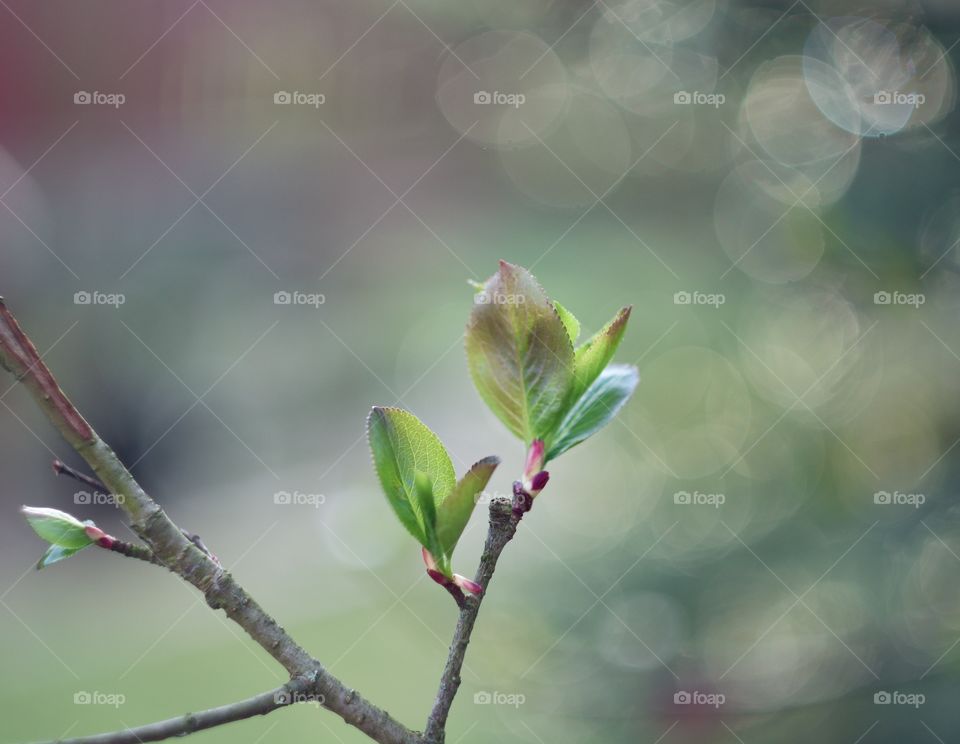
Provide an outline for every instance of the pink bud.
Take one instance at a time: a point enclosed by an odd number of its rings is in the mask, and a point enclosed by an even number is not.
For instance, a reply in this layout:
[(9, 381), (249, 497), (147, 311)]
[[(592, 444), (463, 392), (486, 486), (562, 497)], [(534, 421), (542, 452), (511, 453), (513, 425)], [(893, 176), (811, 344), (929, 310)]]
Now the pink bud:
[(429, 573), (431, 570), (436, 571), (438, 568), (436, 561), (430, 552), (424, 547), (422, 549), (422, 556)]
[(456, 585), (469, 592), (475, 595), (483, 595), (483, 588), (481, 585), (458, 574), (454, 574), (453, 581)]
[(99, 528), (92, 524), (87, 524), (85, 527), (85, 534), (93, 541), (97, 543), (107, 538), (112, 545), (113, 538), (111, 538)]
[(434, 569), (428, 568), (427, 573), (434, 581), (442, 586), (446, 586), (450, 584), (451, 580), (446, 576), (439, 571)]
[(545, 487), (549, 479), (549, 471), (540, 471), (533, 476), (530, 482), (530, 491), (534, 496)]
[(531, 444), (528, 450), (524, 471), (524, 479), (528, 480), (536, 473), (542, 469), (544, 462), (545, 446), (543, 440), (535, 439)]

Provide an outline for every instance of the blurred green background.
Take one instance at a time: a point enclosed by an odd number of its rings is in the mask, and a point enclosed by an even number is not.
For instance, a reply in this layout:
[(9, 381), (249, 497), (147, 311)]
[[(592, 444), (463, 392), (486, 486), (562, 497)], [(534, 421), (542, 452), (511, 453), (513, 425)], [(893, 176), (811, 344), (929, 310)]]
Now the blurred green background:
[[(362, 426), (371, 404), (404, 405), (446, 442), (459, 471), (488, 453), (504, 457), (489, 493), (505, 494), (522, 467), (523, 450), (483, 406), (468, 379), (461, 338), (472, 299), (467, 280), (488, 277), (500, 257), (525, 266), (593, 333), (625, 303), (635, 308), (618, 360), (640, 366), (637, 396), (604, 432), (551, 465), (552, 482), (504, 555), (473, 639), (447, 742), (936, 742), (956, 739), (960, 672), (960, 514), (956, 506), (960, 428), (960, 144), (954, 112), (959, 11), (952, 3), (658, 0), (309, 3), (6, 0), (0, 9), (0, 290), (76, 404), (178, 524), (199, 533), (258, 601), (336, 674), (415, 729), (424, 726), (457, 615), (449, 597), (425, 578), (417, 547), (391, 515), (371, 469)], [(3, 744), (122, 728), (229, 702), (282, 683), (282, 672), (260, 649), (171, 574), (94, 550), (37, 574), (42, 545), (16, 511), (21, 503), (61, 508), (129, 537), (112, 505), (84, 503), (74, 483), (50, 474), (53, 456), (81, 465), (20, 389), (0, 386), (2, 497), (0, 527), (0, 740)], [(198, 742), (365, 741), (333, 715), (304, 706), (194, 736)], [(485, 529), (478, 511), (454, 559), (460, 573), (473, 573)], [(278, 291), (316, 296), (313, 304), (275, 304)], [(313, 495), (314, 505), (275, 503), (280, 491)]]

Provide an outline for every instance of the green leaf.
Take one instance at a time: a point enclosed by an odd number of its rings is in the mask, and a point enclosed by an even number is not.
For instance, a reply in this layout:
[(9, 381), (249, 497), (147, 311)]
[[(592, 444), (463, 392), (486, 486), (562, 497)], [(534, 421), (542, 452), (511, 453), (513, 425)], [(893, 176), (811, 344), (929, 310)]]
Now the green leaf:
[(437, 531), (440, 548), (447, 557), (451, 556), (457, 543), (465, 528), (476, 504), (477, 495), (485, 488), (494, 471), (500, 462), (499, 458), (492, 456), (483, 459), (474, 464), (458, 483), (454, 489), (441, 503), (438, 510), (438, 527)]
[(581, 326), (578, 320), (573, 314), (557, 301), (554, 301), (553, 304), (566, 330), (571, 343), (575, 343), (579, 335)]
[(547, 460), (552, 459), (591, 436), (607, 424), (630, 397), (639, 381), (639, 374), (635, 366), (613, 364), (604, 369), (567, 413), (548, 444)]
[(432, 482), (427, 474), (421, 471), (416, 471), (414, 478), (414, 488), (415, 502), (421, 513), (426, 542), (420, 542), (435, 557), (443, 573), (449, 573), (449, 564), (444, 558), (437, 536), (437, 514)]
[(70, 557), (81, 550), (86, 546), (74, 548), (69, 548), (57, 545), (50, 545), (44, 553), (37, 565), (37, 569), (42, 569), (55, 563)]
[(387, 498), (404, 527), (423, 545), (429, 549), (423, 509), (416, 490), (416, 478), (418, 471), (430, 481), (434, 504), (446, 497), (455, 487), (455, 473), (449, 457), (439, 438), (414, 415), (402, 409), (374, 407), (368, 417), (367, 431), (376, 471)]
[(608, 365), (621, 341), (632, 308), (628, 306), (621, 309), (614, 318), (592, 337), (576, 349), (574, 365), (574, 382), (571, 400), (576, 401)]
[(24, 514), (29, 524), (40, 537), (52, 545), (72, 549), (78, 549), (85, 547), (94, 541), (86, 534), (86, 525), (68, 513), (56, 509), (24, 506), (21, 510)]
[(486, 282), (483, 292), (476, 296), (466, 331), (466, 349), (471, 376), (481, 396), (496, 416), (514, 433), (528, 443), (549, 434), (562, 414), (573, 384), (573, 348), (566, 329), (556, 309), (532, 275), (523, 268), (501, 261), (498, 272)]

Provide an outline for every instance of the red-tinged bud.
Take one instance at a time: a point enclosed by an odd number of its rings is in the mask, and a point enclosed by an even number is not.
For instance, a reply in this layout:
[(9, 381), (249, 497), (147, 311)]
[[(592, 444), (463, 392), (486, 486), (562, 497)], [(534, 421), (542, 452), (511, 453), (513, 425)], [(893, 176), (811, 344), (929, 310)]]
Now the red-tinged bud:
[(456, 585), (469, 592), (478, 596), (483, 594), (483, 588), (481, 585), (458, 574), (454, 574), (453, 581)]
[(436, 571), (438, 569), (438, 565), (436, 561), (430, 552), (424, 547), (422, 549), (422, 555), (423, 559), (428, 571), (432, 570)]
[(85, 524), (85, 533), (92, 541), (99, 542), (104, 539), (108, 538), (112, 544), (113, 538), (110, 537), (94, 524)]
[(549, 479), (549, 471), (540, 471), (533, 476), (530, 482), (529, 492), (534, 496), (542, 490), (546, 485)]
[(518, 481), (513, 482), (513, 489), (512, 510), (516, 518), (519, 519), (532, 508), (533, 502), (533, 496), (524, 488), (524, 484)]
[(449, 578), (439, 571), (435, 569), (427, 568), (427, 573), (434, 581), (442, 586), (448, 586), (451, 582), (450, 578)]
[(542, 470), (544, 464), (545, 448), (544, 441), (536, 438), (531, 444), (528, 450), (527, 457), (524, 469), (524, 479), (525, 483), (529, 482), (532, 477), (538, 472)]

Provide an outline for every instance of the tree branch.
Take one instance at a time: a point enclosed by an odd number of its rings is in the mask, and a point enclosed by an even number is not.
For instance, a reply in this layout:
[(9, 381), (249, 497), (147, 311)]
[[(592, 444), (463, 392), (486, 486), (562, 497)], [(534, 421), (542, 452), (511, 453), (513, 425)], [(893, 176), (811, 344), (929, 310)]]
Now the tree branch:
[(212, 608), (223, 610), (295, 678), (311, 679), (313, 693), (323, 698), (325, 706), (381, 744), (417, 744), (421, 738), (331, 675), (281, 628), (210, 555), (202, 550), (171, 521), (159, 505), (150, 498), (111, 449), (97, 434), (69, 400), (12, 314), (0, 297), (0, 364), (22, 383), (53, 425), (86, 461), (110, 493), (123, 496), (120, 505), (129, 516), (132, 528), (149, 547), (156, 559), (201, 591)]
[(94, 543), (104, 549), (132, 558), (136, 559), (166, 568), (165, 564), (160, 561), (153, 553), (150, 549), (144, 546), (120, 540), (108, 535)]
[[(111, 536), (96, 542), (99, 547), (113, 551), (126, 556), (165, 567), (164, 563), (157, 558), (149, 548), (124, 541)], [(58, 475), (65, 475), (92, 488), (96, 492), (109, 495), (108, 490), (101, 482), (74, 469), (64, 463), (60, 459), (55, 459), (52, 464), (53, 472)], [(181, 533), (215, 561), (219, 563), (215, 556), (207, 549), (198, 535), (191, 534), (181, 528)]]
[(471, 636), (481, 604), (501, 553), (507, 544), (514, 536), (523, 513), (514, 509), (510, 501), (498, 497), (491, 502), (489, 510), (489, 529), (479, 567), (475, 579), (484, 589), (483, 595), (467, 598), (462, 606), (435, 702), (428, 719), (423, 739), (426, 744), (443, 744), (447, 717), (461, 682), (461, 671)]
[(196, 713), (190, 713), (162, 721), (120, 731), (56, 741), (47, 744), (137, 744), (141, 742), (154, 742), (173, 737), (182, 736), (259, 715), (265, 715), (292, 704), (309, 700), (309, 683), (303, 679), (247, 699)]

